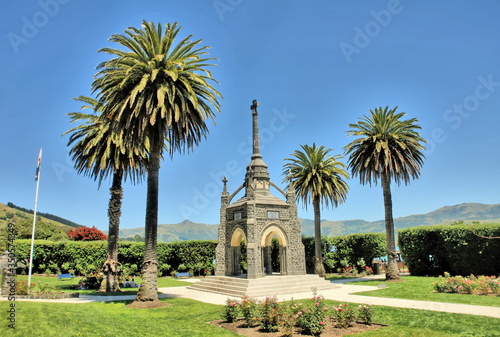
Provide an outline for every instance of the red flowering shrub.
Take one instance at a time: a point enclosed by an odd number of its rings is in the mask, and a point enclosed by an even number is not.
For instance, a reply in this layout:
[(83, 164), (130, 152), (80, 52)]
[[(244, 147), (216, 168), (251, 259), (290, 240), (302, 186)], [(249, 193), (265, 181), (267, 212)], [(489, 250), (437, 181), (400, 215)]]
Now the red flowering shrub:
[(70, 230), (66, 233), (70, 239), (70, 240), (77, 241), (90, 241), (107, 240), (107, 236), (102, 232), (99, 230), (94, 226), (91, 228), (83, 226)]

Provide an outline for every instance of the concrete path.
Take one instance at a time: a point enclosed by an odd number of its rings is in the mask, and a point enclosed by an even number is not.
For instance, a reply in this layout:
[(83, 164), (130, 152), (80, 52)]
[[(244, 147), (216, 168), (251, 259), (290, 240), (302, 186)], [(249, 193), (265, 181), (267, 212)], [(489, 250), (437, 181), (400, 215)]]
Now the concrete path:
[[(448, 303), (386, 298), (357, 295), (354, 293), (380, 289), (380, 287), (359, 285), (352, 285), (347, 284), (354, 281), (352, 278), (347, 280), (337, 280), (333, 283), (339, 283), (340, 287), (333, 289), (320, 291), (319, 294), (324, 296), (325, 298), (341, 302), (349, 302), (354, 303), (376, 305), (443, 312), (476, 315), (500, 318), (500, 307), (494, 307)], [(223, 305), (228, 297), (224, 295), (188, 289), (184, 286), (178, 287), (159, 288), (159, 298), (165, 298), (178, 297), (187, 298), (211, 304)], [(78, 298), (74, 298), (54, 300), (30, 299), (16, 299), (16, 301), (48, 302), (55, 303), (87, 303), (103, 301), (117, 301), (132, 300), (136, 297), (133, 295), (111, 296), (95, 296), (83, 295)], [(310, 292), (277, 296), (279, 300), (304, 299), (309, 299), (314, 295)], [(384, 280), (379, 276), (374, 275), (362, 279), (378, 280)], [(1, 297), (0, 301), (8, 299), (5, 297)], [(258, 299), (263, 301), (263, 297)], [(196, 281), (191, 278), (190, 281)]]

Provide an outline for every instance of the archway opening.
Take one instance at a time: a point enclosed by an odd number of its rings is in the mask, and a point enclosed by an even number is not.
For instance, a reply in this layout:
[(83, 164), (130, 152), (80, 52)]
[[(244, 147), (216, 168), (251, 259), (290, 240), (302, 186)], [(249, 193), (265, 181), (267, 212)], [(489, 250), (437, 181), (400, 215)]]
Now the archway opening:
[(265, 275), (271, 275), (274, 273), (278, 273), (281, 275), (287, 275), (287, 257), (286, 255), (287, 239), (283, 231), (279, 227), (272, 225), (263, 232), (261, 244), (262, 252), (262, 273)]
[(231, 259), (230, 268), (230, 275), (234, 276), (238, 276), (247, 272), (247, 262), (246, 243), (246, 239), (245, 234), (241, 228), (236, 228), (231, 238), (230, 261)]

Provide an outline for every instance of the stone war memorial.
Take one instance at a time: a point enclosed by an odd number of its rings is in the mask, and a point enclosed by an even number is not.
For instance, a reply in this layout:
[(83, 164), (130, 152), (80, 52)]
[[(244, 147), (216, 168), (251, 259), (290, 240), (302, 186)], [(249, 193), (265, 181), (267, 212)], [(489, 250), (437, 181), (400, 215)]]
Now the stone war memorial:
[[(267, 166), (260, 152), (258, 124), (258, 103), (255, 99), (251, 107), (252, 119), (253, 152), (242, 184), (231, 195), (227, 190), (227, 180), (224, 176), (223, 191), (221, 195), (220, 224), (218, 230), (218, 244), (216, 250), (216, 263), (215, 276), (209, 276), (189, 288), (236, 296), (269, 296), (300, 291), (309, 291), (313, 288), (320, 289), (328, 289), (336, 286), (316, 275), (306, 275), (305, 255), (300, 224), (298, 220), (295, 192), (291, 184), (285, 192), (270, 180)], [(271, 252), (272, 241), (276, 236), (279, 243), (279, 273), (273, 273)], [(245, 245), (247, 261), (247, 274), (241, 274), (241, 253), (240, 246), (242, 239)], [(283, 196), (284, 201), (270, 193), (271, 186)], [(245, 193), (240, 199), (233, 201), (234, 197), (243, 189)]]

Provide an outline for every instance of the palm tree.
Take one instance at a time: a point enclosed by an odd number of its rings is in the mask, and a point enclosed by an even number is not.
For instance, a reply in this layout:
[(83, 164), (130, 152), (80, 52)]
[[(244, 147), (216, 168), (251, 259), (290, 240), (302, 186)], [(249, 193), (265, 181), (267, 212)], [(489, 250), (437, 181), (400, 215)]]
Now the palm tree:
[[(147, 146), (140, 148), (131, 148), (131, 144), (124, 135), (115, 133), (110, 127), (109, 119), (101, 119), (100, 114), (74, 112), (69, 114), (72, 123), (80, 121), (80, 125), (67, 131), (63, 135), (71, 133), (68, 146), (74, 144), (70, 151), (77, 172), (98, 180), (100, 186), (103, 179), (112, 174), (112, 185), (110, 189), (111, 195), (108, 208), (109, 225), (107, 257), (103, 267), (106, 279), (105, 288), (100, 288), (107, 292), (120, 290), (117, 277), (118, 267), (118, 237), (123, 193), (122, 188), (122, 179), (128, 176), (134, 182), (143, 176), (147, 162)], [(91, 97), (81, 96), (75, 99), (84, 103), (82, 110), (88, 108), (99, 113), (98, 102)]]
[(399, 280), (399, 275), (396, 258), (394, 227), (392, 212), (392, 201), (390, 185), (392, 179), (399, 185), (402, 181), (407, 185), (411, 178), (418, 178), (425, 156), (420, 152), (426, 149), (421, 143), (427, 143), (416, 130), (421, 129), (416, 118), (402, 120), (406, 113), (396, 113), (397, 106), (391, 110), (378, 107), (374, 112), (370, 110), (370, 116), (364, 116), (355, 124), (349, 124), (349, 135), (359, 137), (344, 147), (345, 155), (349, 154), (348, 166), (351, 168), (353, 176), (359, 176), (361, 184), (376, 182), (380, 178), (383, 191), (385, 214), (385, 223), (386, 229), (388, 262), (386, 274), (386, 280)]
[(306, 209), (308, 203), (312, 200), (314, 211), (315, 237), (315, 273), (324, 277), (325, 272), (322, 253), (320, 205), (324, 202), (327, 207), (331, 204), (336, 207), (345, 201), (348, 190), (347, 180), (349, 176), (345, 169), (347, 167), (338, 160), (343, 158), (342, 156), (329, 154), (332, 149), (328, 149), (323, 146), (317, 147), (314, 142), (312, 147), (305, 145), (300, 145), (303, 151), (297, 150), (292, 154), (293, 158), (287, 158), (283, 168), (284, 181), (291, 181), (296, 192), (297, 197), (302, 200)]
[(109, 39), (126, 49), (103, 48), (99, 50), (115, 57), (98, 65), (98, 72), (92, 86), (103, 105), (103, 114), (112, 120), (113, 127), (124, 132), (136, 130), (133, 134), (133, 142), (139, 143), (149, 140), (150, 147), (147, 182), (147, 195), (144, 262), (142, 266), (143, 280), (135, 301), (158, 301), (157, 288), (157, 260), (158, 190), (160, 161), (165, 142), (168, 141), (170, 154), (191, 149), (209, 134), (205, 119), (214, 120), (215, 114), (212, 110), (211, 105), (220, 113), (220, 105), (217, 98), (222, 96), (210, 84), (214, 79), (210, 71), (205, 69), (212, 58), (205, 58), (207, 46), (199, 47), (200, 40), (190, 41), (191, 35), (174, 44), (175, 39), (181, 28), (167, 23), (164, 32), (160, 24), (143, 21), (141, 30), (130, 26), (123, 34), (115, 34)]

